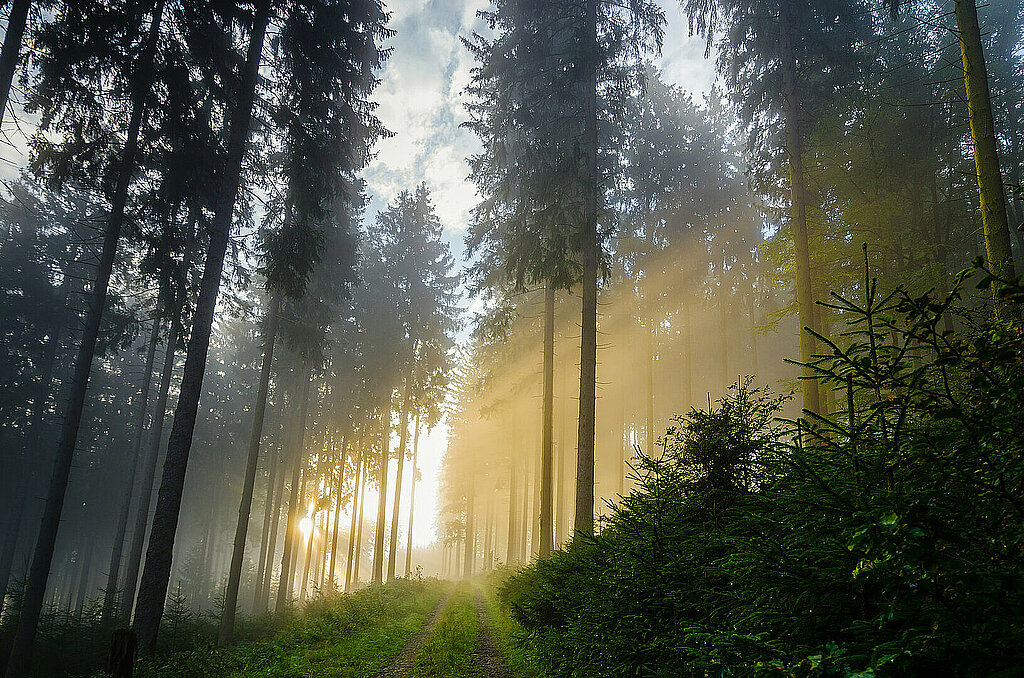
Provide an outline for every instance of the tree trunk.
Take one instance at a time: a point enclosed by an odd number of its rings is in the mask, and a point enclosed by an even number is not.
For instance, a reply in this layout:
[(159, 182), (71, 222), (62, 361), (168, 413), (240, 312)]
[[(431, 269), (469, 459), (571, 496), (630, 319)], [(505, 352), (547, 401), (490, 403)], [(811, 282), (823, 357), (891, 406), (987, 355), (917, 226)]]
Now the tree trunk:
[(160, 0), (155, 8), (144, 49), (139, 59), (140, 77), (131, 95), (131, 113), (122, 156), (117, 166), (117, 180), (89, 304), (83, 323), (83, 330), (74, 366), (69, 398), (58, 444), (45, 507), (25, 588), (17, 630), (6, 668), (6, 678), (20, 678), (28, 669), (43, 602), (84, 406), (89, 377), (124, 215), (129, 186), (135, 168), (140, 132), (145, 112), (145, 101), (151, 76), (151, 65), (154, 61), (163, 4)]
[[(254, 614), (265, 614), (269, 608), (269, 600), (273, 566), (280, 520), (280, 514), (283, 502), (285, 479), (284, 468), (276, 474), (278, 478), (274, 494), (273, 507), (270, 514), (270, 530), (268, 538), (267, 549), (259, 591), (258, 599), (254, 603)], [(275, 459), (275, 464), (281, 464), (280, 454)]]
[(270, 15), (270, 3), (265, 0), (257, 6), (238, 93), (238, 101), (231, 114), (229, 138), (220, 195), (211, 227), (208, 248), (190, 335), (178, 402), (175, 411), (139, 594), (134, 627), (138, 636), (141, 655), (146, 656), (153, 654), (167, 591), (185, 476), (202, 388), (215, 310), (234, 208), (241, 181), (241, 174), (255, 98), (256, 84), (266, 30)]
[(516, 466), (514, 456), (509, 461), (509, 470), (510, 474), (509, 485), (508, 522), (508, 526), (506, 556), (506, 564), (511, 565), (519, 561), (516, 551), (517, 539), (516, 505), (517, 503), (517, 487)]
[(540, 557), (547, 557), (553, 549), (553, 400), (554, 378), (554, 311), (555, 293), (553, 285), (549, 282), (545, 291), (544, 334), (543, 355), (543, 381), (541, 475), (539, 530), (539, 546), (538, 553)]
[(134, 604), (143, 548), (145, 543), (156, 470), (165, 419), (170, 386), (173, 376), (175, 351), (180, 329), (179, 321), (175, 318), (170, 325), (156, 402), (147, 445), (147, 452), (142, 471), (142, 485), (139, 489), (139, 504), (131, 542), (125, 565), (126, 569), (118, 618), (126, 623), (130, 620)]
[(584, 207), (583, 220), (581, 349), (576, 494), (574, 527), (577, 534), (588, 537), (594, 535), (594, 494), (595, 450), (597, 315), (598, 277), (600, 246), (597, 228), (597, 216), (599, 181), (597, 158), (597, 0), (585, 0), (586, 42), (584, 49), (584, 89), (583, 96), (584, 118), (583, 147), (586, 159), (583, 182)]
[(415, 497), (418, 451), (418, 444), (420, 432), (420, 412), (417, 410), (415, 421), (411, 474), (410, 503), (405, 564), (405, 577), (409, 578), (411, 574), (411, 560), (413, 528), (415, 511)]
[(93, 551), (92, 544), (85, 545), (78, 584), (76, 600), (74, 612), (76, 617), (80, 618), (85, 604), (88, 587), (90, 580)]
[(306, 373), (303, 375), (299, 422), (295, 437), (296, 441), (293, 462), (289, 506), (286, 524), (277, 598), (275, 604), (275, 611), (279, 614), (284, 612), (291, 596), (292, 556), (295, 547), (297, 523), (300, 519), (300, 478), (305, 459), (304, 438), (308, 408), (310, 384), (310, 374)]
[[(1005, 280), (1013, 279), (1014, 270), (1004, 191), (995, 135), (987, 68), (985, 60), (975, 0), (954, 0), (964, 72), (964, 78), (979, 190), (980, 206), (983, 223), (988, 263), (992, 273)], [(1012, 305), (997, 298), (997, 314), (1006, 319), (1015, 315)], [(996, 284), (992, 292), (999, 291)]]
[(387, 482), (387, 475), (390, 447), (391, 406), (392, 396), (389, 391), (386, 398), (386, 407), (381, 413), (381, 427), (382, 431), (381, 444), (381, 456), (379, 478), (379, 496), (375, 537), (372, 573), (372, 582), (377, 583), (382, 582), (383, 576), (384, 543), (385, 531)]
[[(257, 566), (257, 574), (254, 587), (253, 614), (261, 614), (260, 603), (262, 599), (264, 580), (268, 564), (272, 562), (272, 548), (269, 542), (271, 528), (271, 524), (278, 515), (274, 512), (275, 501), (279, 499), (279, 495), (275, 494), (275, 485), (277, 478), (278, 446), (274, 446), (270, 461), (264, 505), (264, 514), (261, 532), (260, 551)], [(270, 556), (267, 551), (271, 550)]]
[(218, 633), (218, 645), (224, 645), (232, 642), (238, 595), (248, 527), (254, 492), (271, 372), (280, 311), (280, 300), (274, 299), (269, 310), (264, 331), (264, 349), (248, 450), (245, 472), (233, 546), (224, 605)]
[[(60, 335), (63, 329), (65, 314), (61, 312), (57, 324), (52, 330), (41, 365), (43, 377), (40, 381), (39, 388), (33, 403), (32, 414), (22, 453), (22, 481), (18, 485), (12, 511), (8, 517), (8, 527), (0, 560), (0, 618), (2, 616), (21, 529), (30, 485), (34, 484), (35, 472), (34, 455), (43, 455), (40, 442), (47, 399), (53, 385), (57, 351), (60, 345)], [(65, 303), (68, 277), (62, 285), (65, 290)]]
[(780, 53), (785, 103), (785, 130), (790, 169), (791, 193), (791, 211), (790, 218), (795, 255), (796, 293), (800, 331), (800, 359), (803, 364), (801, 384), (804, 410), (816, 413), (820, 412), (819, 385), (812, 369), (806, 365), (811, 361), (815, 352), (815, 339), (806, 329), (815, 330), (808, 234), (806, 218), (806, 188), (802, 160), (802, 135), (796, 74), (796, 62), (792, 44), (793, 22), (791, 16), (791, 0), (780, 0)]
[(347, 593), (351, 590), (353, 577), (353, 562), (358, 545), (356, 541), (356, 534), (358, 513), (361, 506), (362, 483), (364, 479), (365, 432), (360, 435), (353, 486), (353, 490), (349, 537), (348, 554), (346, 565), (345, 592)]
[(21, 46), (31, 4), (31, 0), (13, 0), (9, 13), (4, 42), (0, 54), (0, 126), (4, 119), (10, 91), (19, 60)]
[(337, 588), (335, 577), (336, 573), (336, 565), (340, 518), (341, 518), (342, 500), (341, 500), (344, 482), (344, 472), (347, 459), (347, 433), (342, 437), (341, 454), (341, 461), (339, 466), (337, 483), (335, 489), (335, 497), (334, 520), (332, 538), (332, 547), (330, 552), (329, 585), (332, 590)]
[(102, 623), (108, 623), (114, 613), (118, 593), (119, 573), (132, 498), (135, 488), (143, 439), (157, 345), (162, 314), (158, 312), (154, 318), (151, 334), (149, 338), (139, 404), (136, 416), (136, 427), (126, 491), (121, 507), (110, 560), (101, 616)]
[(463, 563), (464, 567), (463, 572), (463, 578), (468, 579), (472, 577), (474, 573), (475, 539), (474, 526), (474, 495), (475, 487), (471, 486), (466, 498), (467, 504), (466, 515), (464, 555)]
[(528, 534), (531, 526), (530, 509), (530, 472), (528, 459), (524, 457), (522, 466), (523, 478), (523, 482), (521, 504), (518, 526), (519, 532), (517, 536), (519, 540), (518, 547), (518, 554), (521, 560), (526, 561), (530, 559), (528, 548)]
[(646, 407), (646, 452), (649, 456), (654, 454), (654, 391), (653, 382), (654, 336), (653, 320), (647, 317), (647, 337), (645, 373), (646, 391), (645, 403)]
[(364, 457), (362, 477), (360, 485), (360, 491), (359, 512), (357, 522), (357, 532), (355, 541), (355, 545), (353, 569), (353, 586), (358, 585), (360, 574), (360, 566), (363, 536), (364, 515), (365, 501), (365, 489), (368, 472), (367, 465), (367, 461)]
[[(403, 478), (404, 461), (408, 439), (408, 424), (415, 373), (415, 363), (413, 362), (406, 387), (406, 391), (402, 407), (400, 437), (396, 475), (396, 481), (390, 530), (389, 552), (387, 570), (387, 580), (392, 581), (395, 577), (395, 565), (397, 550), (401, 493)], [(415, 354), (412, 360), (415, 361)]]

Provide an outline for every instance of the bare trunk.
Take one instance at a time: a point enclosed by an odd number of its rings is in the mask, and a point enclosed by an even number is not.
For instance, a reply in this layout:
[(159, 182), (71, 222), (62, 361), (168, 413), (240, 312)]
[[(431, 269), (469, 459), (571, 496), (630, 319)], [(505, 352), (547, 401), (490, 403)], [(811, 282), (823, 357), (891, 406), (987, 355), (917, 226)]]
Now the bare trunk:
[(277, 516), (274, 510), (275, 503), (279, 496), (275, 491), (275, 484), (277, 479), (278, 447), (275, 445), (268, 468), (267, 487), (264, 504), (264, 514), (261, 533), (260, 552), (257, 564), (257, 573), (254, 590), (253, 611), (255, 615), (264, 612), (260, 608), (264, 585), (264, 580), (267, 568), (272, 559), (271, 555), (273, 548), (270, 542), (271, 524)]
[(379, 583), (383, 578), (383, 568), (387, 487), (387, 472), (390, 454), (390, 439), (392, 395), (389, 391), (386, 397), (386, 406), (381, 413), (381, 444), (379, 478), (379, 494), (372, 569), (372, 582)]
[(358, 545), (356, 541), (356, 534), (358, 514), (361, 506), (361, 496), (364, 468), (365, 443), (364, 434), (361, 434), (356, 463), (353, 490), (349, 537), (348, 554), (346, 566), (345, 593), (349, 592), (352, 586), (353, 570), (353, 562)]
[(584, 208), (583, 219), (582, 288), (581, 346), (576, 493), (574, 529), (577, 534), (585, 537), (594, 535), (594, 502), (597, 318), (598, 275), (600, 246), (597, 229), (598, 185), (599, 181), (597, 159), (597, 0), (585, 0), (586, 42), (584, 49), (584, 62), (585, 76), (583, 97), (584, 111), (583, 149), (587, 157), (583, 180)]
[(415, 425), (413, 447), (413, 453), (411, 473), (410, 502), (410, 508), (407, 535), (407, 539), (405, 567), (405, 578), (410, 577), (411, 571), (411, 560), (413, 528), (415, 511), (415, 500), (416, 480), (418, 453), (418, 444), (420, 432), (420, 415), (418, 410), (415, 419)]
[[(1014, 270), (1004, 191), (995, 135), (990, 91), (976, 4), (976, 0), (954, 0), (962, 58), (971, 132), (975, 156), (976, 170), (988, 263), (993, 274), (1005, 280), (1013, 279)], [(1016, 312), (1010, 303), (1001, 301), (997, 294), (997, 314), (1004, 319), (1015, 316)], [(999, 285), (995, 285), (992, 292), (997, 292)]]
[(780, 37), (781, 63), (785, 102), (785, 129), (790, 168), (791, 196), (791, 210), (790, 219), (795, 255), (796, 293), (800, 331), (800, 359), (803, 364), (801, 384), (804, 410), (814, 413), (820, 412), (819, 385), (812, 369), (807, 365), (813, 358), (815, 351), (815, 339), (806, 329), (816, 330), (809, 253), (809, 242), (806, 218), (806, 188), (802, 160), (802, 148), (803, 142), (800, 118), (800, 105), (796, 77), (796, 62), (792, 44), (793, 22), (791, 16), (791, 0), (780, 0)]
[(545, 291), (543, 362), (542, 445), (541, 455), (539, 547), (538, 552), (541, 558), (548, 556), (553, 549), (553, 405), (554, 373), (554, 313), (555, 291), (550, 282)]
[(118, 592), (119, 574), (132, 499), (135, 488), (143, 439), (157, 345), (162, 313), (158, 312), (153, 320), (153, 325), (148, 344), (138, 410), (136, 414), (135, 433), (127, 485), (120, 511), (112, 549), (101, 617), (104, 623), (109, 622), (114, 612)]
[(390, 534), (388, 562), (387, 569), (387, 580), (392, 581), (395, 576), (395, 564), (397, 551), (401, 493), (403, 478), (404, 461), (408, 439), (408, 424), (415, 373), (414, 365), (410, 370), (401, 415), (401, 428), (399, 434), (400, 439), (398, 453), (398, 459), (396, 473), (396, 478)]
[(311, 376), (307, 373), (302, 377), (302, 392), (298, 428), (295, 435), (296, 442), (293, 454), (293, 461), (289, 507), (286, 524), (277, 599), (275, 605), (275, 611), (279, 614), (284, 612), (291, 596), (292, 562), (295, 549), (297, 523), (300, 519), (301, 501), (300, 479), (305, 459), (304, 438), (308, 408)]
[[(130, 118), (121, 159), (117, 166), (117, 179), (89, 303), (84, 319), (81, 340), (75, 362), (69, 398), (58, 444), (46, 502), (31, 565), (26, 583), (17, 630), (6, 668), (6, 678), (19, 678), (27, 672), (44, 598), (72, 463), (82, 417), (87, 387), (109, 284), (123, 221), (129, 186), (135, 169), (140, 134), (151, 75), (150, 66), (154, 59), (163, 5), (161, 0), (155, 8), (144, 49), (139, 59), (140, 77), (133, 87)], [(16, 62), (16, 54), (10, 57)]]
[(265, 417), (272, 365), (280, 312), (280, 302), (276, 299), (271, 302), (264, 330), (264, 348), (248, 449), (246, 465), (230, 564), (225, 600), (218, 633), (218, 644), (223, 645), (232, 642), (241, 574), (259, 459), (259, 454)]
[(516, 505), (517, 493), (517, 487), (516, 466), (514, 458), (511, 458), (509, 464), (510, 477), (509, 482), (508, 525), (506, 556), (506, 563), (511, 565), (519, 561), (516, 551), (517, 537)]
[(465, 533), (465, 542), (464, 546), (465, 550), (463, 562), (464, 563), (463, 576), (466, 580), (474, 575), (475, 545), (474, 520), (474, 488), (471, 487), (467, 495), (467, 507)]
[(20, 50), (27, 22), (28, 13), (31, 5), (31, 0), (14, 0), (9, 11), (4, 41), (0, 54), (0, 126), (4, 119), (10, 92), (19, 61)]

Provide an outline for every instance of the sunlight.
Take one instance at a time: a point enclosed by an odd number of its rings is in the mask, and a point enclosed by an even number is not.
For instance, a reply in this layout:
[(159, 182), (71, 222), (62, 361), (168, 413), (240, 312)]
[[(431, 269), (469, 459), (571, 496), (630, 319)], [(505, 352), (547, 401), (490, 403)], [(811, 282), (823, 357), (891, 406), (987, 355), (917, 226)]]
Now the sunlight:
[(299, 528), (300, 532), (304, 535), (309, 535), (313, 528), (313, 519), (309, 516), (305, 516), (300, 520), (299, 524)]

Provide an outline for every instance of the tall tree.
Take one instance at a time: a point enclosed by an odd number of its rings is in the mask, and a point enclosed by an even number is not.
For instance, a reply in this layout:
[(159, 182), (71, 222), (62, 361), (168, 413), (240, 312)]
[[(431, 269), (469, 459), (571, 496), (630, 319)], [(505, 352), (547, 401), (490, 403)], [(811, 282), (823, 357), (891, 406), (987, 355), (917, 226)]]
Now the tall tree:
[[(135, 169), (141, 129), (151, 88), (151, 65), (155, 58), (164, 4), (163, 0), (157, 0), (151, 12), (148, 28), (139, 32), (137, 26), (119, 26), (121, 36), (127, 36), (130, 44), (132, 34), (142, 33), (143, 41), (134, 77), (130, 78), (126, 99), (129, 116), (125, 140), (118, 159), (110, 164), (115, 186), (111, 198), (110, 211), (74, 366), (74, 373), (39, 532), (26, 585), (17, 631), (6, 669), (6, 678), (18, 678), (27, 671), (41, 611), (67, 488), (69, 475), (80, 428), (86, 393), (110, 279), (124, 218), (129, 189)], [(42, 94), (32, 107), (42, 111), (44, 120), (69, 124), (69, 117), (80, 114), (80, 110), (70, 111), (77, 103), (69, 90), (62, 91), (55, 83), (75, 80), (77, 63), (63, 61), (68, 51), (57, 47), (51, 37), (45, 56), (42, 84), (36, 90)], [(49, 36), (66, 36), (72, 40), (87, 42), (93, 37), (93, 31), (103, 32), (104, 10), (98, 10), (90, 3), (69, 3), (64, 5), (64, 14), (50, 28)], [(43, 143), (40, 160), (42, 166), (55, 155)], [(88, 75), (101, 78), (110, 74), (101, 72)], [(46, 46), (46, 37), (39, 42)]]

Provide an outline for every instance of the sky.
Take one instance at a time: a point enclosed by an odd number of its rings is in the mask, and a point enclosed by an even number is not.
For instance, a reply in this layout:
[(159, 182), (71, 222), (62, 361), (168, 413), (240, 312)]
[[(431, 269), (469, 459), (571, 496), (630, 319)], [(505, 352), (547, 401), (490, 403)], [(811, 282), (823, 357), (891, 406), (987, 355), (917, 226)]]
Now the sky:
[[(425, 181), (432, 192), (437, 212), (445, 228), (445, 236), (460, 267), (465, 265), (463, 239), (470, 211), (478, 199), (469, 178), (468, 158), (480, 148), (472, 132), (459, 126), (467, 120), (463, 90), (469, 82), (473, 59), (459, 39), (484, 28), (476, 13), (488, 6), (487, 0), (395, 0), (387, 4), (395, 36), (387, 43), (392, 50), (374, 98), (379, 103), (378, 116), (394, 136), (378, 143), (376, 157), (364, 173), (371, 200), (366, 214), (369, 220), (403, 189), (410, 189)], [(660, 0), (667, 18), (664, 53), (655, 60), (667, 81), (675, 83), (698, 99), (709, 90), (714, 78), (712, 61), (704, 59), (704, 40), (689, 37), (687, 23), (674, 0)], [(438, 485), (447, 432), (443, 423), (420, 440), (420, 470), (423, 482), (417, 489), (414, 543), (422, 547), (434, 541)], [(463, 304), (467, 309), (473, 301), (465, 297)]]

